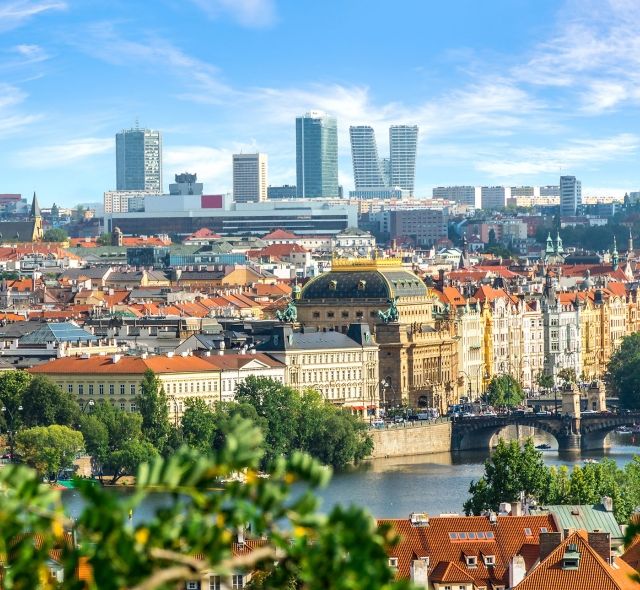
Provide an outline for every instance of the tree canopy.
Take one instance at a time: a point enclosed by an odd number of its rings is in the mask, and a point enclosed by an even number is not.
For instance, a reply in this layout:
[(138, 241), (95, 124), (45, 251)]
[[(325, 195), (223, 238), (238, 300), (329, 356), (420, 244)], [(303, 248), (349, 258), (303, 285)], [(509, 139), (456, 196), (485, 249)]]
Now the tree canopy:
[(68, 238), (68, 234), (64, 229), (60, 228), (50, 228), (44, 232), (43, 239), (44, 242), (65, 242)]
[[(48, 571), (49, 552), (55, 548), (66, 575), (60, 589), (117, 590), (124, 588), (177, 588), (214, 572), (224, 576), (240, 571), (257, 571), (261, 589), (277, 589), (295, 586), (311, 590), (352, 590), (359, 587), (389, 590), (408, 588), (408, 582), (394, 581), (394, 573), (388, 566), (387, 549), (396, 542), (387, 526), (378, 527), (364, 509), (334, 507), (326, 517), (318, 514), (319, 503), (313, 491), (327, 483), (331, 471), (309, 457), (296, 451), (287, 459), (279, 457), (269, 465), (269, 478), (255, 477), (264, 456), (261, 431), (247, 420), (236, 417), (221, 450), (204, 454), (185, 447), (169, 458), (156, 457), (150, 464), (144, 463), (137, 473), (135, 493), (122, 496), (79, 479), (76, 486), (84, 507), (75, 522), (65, 518), (59, 493), (38, 483), (38, 474), (23, 466), (9, 466), (0, 471), (0, 488), (4, 491), (0, 508), (0, 546), (14, 549), (6, 552), (3, 588), (42, 588), (42, 575)], [(128, 518), (151, 491), (164, 493), (170, 499), (140, 524)], [(232, 554), (232, 543), (246, 526), (257, 539), (263, 539), (250, 553)], [(89, 580), (79, 582), (74, 575), (82, 559), (87, 561), (93, 573)], [(72, 529), (82, 542), (74, 545), (62, 542), (64, 528)], [(237, 473), (244, 473), (242, 482), (230, 477)], [(291, 493), (291, 483), (299, 482), (295, 495)]]
[(521, 404), (525, 397), (521, 384), (511, 375), (506, 374), (504, 375), (494, 376), (490, 382), (487, 389), (487, 397), (488, 401), (492, 406), (499, 407), (516, 407)]
[(621, 407), (628, 409), (640, 409), (640, 333), (637, 332), (624, 337), (620, 346), (612, 355), (608, 364), (605, 379), (610, 394), (619, 397)]

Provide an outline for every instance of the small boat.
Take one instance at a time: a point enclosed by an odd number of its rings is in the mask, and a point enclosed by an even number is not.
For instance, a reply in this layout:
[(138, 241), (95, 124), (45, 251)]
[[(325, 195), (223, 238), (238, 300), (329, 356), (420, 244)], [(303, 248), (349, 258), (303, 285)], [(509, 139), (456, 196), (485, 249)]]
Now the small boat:
[(551, 445), (547, 443), (543, 443), (543, 444), (536, 445), (535, 449), (536, 448), (538, 450), (550, 450), (552, 449)]
[(589, 458), (585, 459), (583, 461), (584, 464), (596, 464), (599, 462), (595, 459)]
[(626, 426), (622, 426), (618, 428), (614, 431), (618, 434), (631, 434), (634, 432), (633, 431), (630, 427)]

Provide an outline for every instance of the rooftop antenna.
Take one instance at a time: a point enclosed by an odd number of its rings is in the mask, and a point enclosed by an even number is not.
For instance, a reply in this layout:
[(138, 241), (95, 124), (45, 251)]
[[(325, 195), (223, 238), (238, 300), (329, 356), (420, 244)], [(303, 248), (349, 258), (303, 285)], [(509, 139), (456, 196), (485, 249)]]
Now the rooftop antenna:
[(139, 119), (136, 115), (135, 122), (135, 129), (139, 129)]

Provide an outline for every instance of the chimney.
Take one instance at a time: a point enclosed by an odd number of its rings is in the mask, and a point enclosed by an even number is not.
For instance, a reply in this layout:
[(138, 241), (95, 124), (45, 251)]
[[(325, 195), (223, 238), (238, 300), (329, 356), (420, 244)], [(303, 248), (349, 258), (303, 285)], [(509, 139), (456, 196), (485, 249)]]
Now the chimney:
[(562, 540), (562, 533), (558, 532), (541, 532), (539, 536), (539, 543), (540, 561), (544, 560), (553, 550), (561, 544)]
[(173, 358), (174, 356), (174, 352), (172, 351), (170, 351), (166, 353), (167, 358)]
[(526, 566), (525, 561), (523, 556), (519, 555), (515, 555), (510, 561), (509, 566), (509, 587), (512, 588), (518, 585), (524, 578), (526, 574)]
[(611, 546), (610, 533), (606, 532), (588, 532), (588, 542), (591, 548), (595, 550), (607, 563), (610, 563), (611, 557)]
[(244, 545), (245, 541), (245, 534), (244, 527), (240, 526), (237, 531), (237, 543), (240, 545)]
[(513, 516), (521, 516), (523, 515), (522, 502), (519, 500), (512, 505), (511, 514)]
[(411, 562), (410, 571), (410, 579), (414, 587), (427, 589), (429, 588), (428, 579), (428, 571), (429, 563), (428, 559), (416, 559)]
[(601, 500), (601, 502), (604, 508), (607, 512), (613, 512), (613, 502), (612, 498), (607, 496), (603, 496)]
[(119, 362), (121, 358), (121, 356), (122, 355), (116, 354), (112, 356), (112, 362), (115, 364)]

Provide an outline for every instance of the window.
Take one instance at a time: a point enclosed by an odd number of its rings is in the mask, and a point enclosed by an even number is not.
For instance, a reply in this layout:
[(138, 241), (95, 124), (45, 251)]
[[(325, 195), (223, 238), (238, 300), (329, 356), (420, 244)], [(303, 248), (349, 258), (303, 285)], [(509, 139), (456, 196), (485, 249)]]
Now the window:
[(532, 535), (532, 530), (529, 528), (525, 528), (524, 531), (525, 536), (527, 537), (531, 537)]
[(99, 384), (99, 395), (104, 395), (104, 384)]
[(217, 575), (211, 575), (209, 581), (209, 590), (221, 590), (221, 577)]
[(495, 556), (491, 555), (488, 555), (484, 556), (484, 562), (486, 566), (491, 566), (495, 565)]
[(84, 388), (83, 384), (79, 384), (78, 387), (78, 395), (83, 395), (84, 393)]
[(186, 590), (198, 590), (199, 585), (197, 581), (187, 581), (186, 586)]
[(490, 540), (493, 540), (494, 538), (494, 533), (492, 531), (488, 531), (487, 533), (486, 531), (486, 538)]
[(318, 318), (320, 317), (320, 313), (318, 312), (313, 312), (313, 318)]
[(114, 384), (109, 384), (109, 393), (110, 395), (114, 395), (115, 392), (115, 388)]
[(125, 384), (120, 384), (120, 395), (125, 395)]
[(235, 590), (239, 590), (244, 588), (244, 575), (233, 575), (232, 578), (232, 589)]
[(94, 386), (93, 384), (89, 384), (88, 387), (88, 393), (89, 395), (93, 395), (94, 393)]
[(72, 394), (73, 392), (73, 384), (68, 384), (68, 393)]
[(540, 532), (542, 533), (546, 533), (548, 532), (548, 528), (546, 527), (540, 527)]
[(472, 567), (476, 567), (477, 565), (477, 556), (472, 556), (469, 555), (465, 556), (467, 566)]
[(137, 409), (136, 403), (135, 402), (131, 402), (130, 405), (130, 410), (131, 412), (135, 412)]
[(389, 558), (388, 563), (390, 568), (397, 568), (398, 566), (398, 559), (394, 557), (395, 558)]
[(135, 384), (131, 384), (130, 387), (130, 391), (131, 395), (135, 395), (136, 393), (136, 386)]
[(120, 409), (123, 411), (125, 411), (126, 407), (125, 408), (125, 403), (126, 402), (122, 401), (120, 403)]

